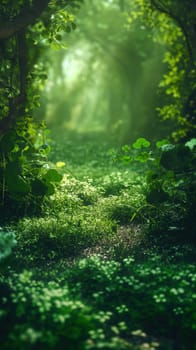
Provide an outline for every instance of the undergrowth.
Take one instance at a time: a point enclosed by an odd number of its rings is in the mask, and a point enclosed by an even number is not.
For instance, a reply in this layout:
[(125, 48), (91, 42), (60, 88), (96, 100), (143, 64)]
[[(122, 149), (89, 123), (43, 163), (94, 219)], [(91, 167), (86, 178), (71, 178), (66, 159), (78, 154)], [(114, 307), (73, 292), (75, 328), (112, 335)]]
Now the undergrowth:
[[(152, 205), (146, 195), (149, 190), (144, 171), (138, 170), (135, 164), (128, 166), (112, 160), (116, 151), (103, 144), (96, 147), (96, 141), (88, 140), (88, 147), (79, 140), (62, 142), (60, 151), (52, 155), (51, 159), (62, 174), (62, 181), (51, 196), (45, 198), (41, 205), (40, 217), (27, 217), (3, 227), (0, 233), (0, 268), (2, 273), (0, 279), (0, 319), (2, 348), (6, 350), (62, 349), (75, 350), (94, 350), (98, 349), (131, 350), (159, 349), (166, 350), (194, 350), (194, 339), (196, 328), (196, 311), (195, 307), (196, 289), (196, 274), (194, 262), (195, 249), (193, 245), (175, 235), (168, 237), (168, 226), (175, 222), (182, 209), (164, 203)], [(77, 165), (77, 148), (80, 149), (80, 158)], [(71, 151), (68, 157), (67, 145)]]

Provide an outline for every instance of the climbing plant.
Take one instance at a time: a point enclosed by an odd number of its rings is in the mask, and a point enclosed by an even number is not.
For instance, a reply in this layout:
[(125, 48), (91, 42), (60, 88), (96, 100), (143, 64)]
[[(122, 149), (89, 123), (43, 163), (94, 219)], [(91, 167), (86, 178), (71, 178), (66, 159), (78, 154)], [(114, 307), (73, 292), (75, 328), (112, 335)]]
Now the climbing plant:
[(63, 34), (70, 31), (76, 27), (74, 16), (71, 12), (71, 5), (76, 7), (77, 1), (42, 0), (41, 2), (37, 0), (29, 1), (23, 0), (16, 2), (9, 0), (3, 0), (0, 5), (0, 53), (1, 57), (0, 82), (0, 195), (1, 220), (13, 212), (18, 216), (18, 212), (23, 213), (28, 209), (34, 213), (34, 207), (40, 207), (40, 201), (45, 195), (50, 194), (54, 191), (54, 183), (60, 181), (61, 177), (55, 169), (48, 169), (47, 156), (49, 149), (45, 142), (46, 132), (42, 124), (36, 124), (33, 119), (33, 109), (39, 106), (39, 93), (42, 88), (47, 77), (47, 62), (43, 54), (51, 44), (56, 47), (64, 47)]
[(158, 114), (164, 122), (168, 124), (172, 136), (175, 141), (188, 137), (193, 137), (195, 132), (195, 122), (196, 112), (195, 97), (196, 57), (196, 51), (194, 37), (196, 15), (194, 1), (182, 1), (179, 5), (179, 1), (153, 0), (149, 1), (143, 0), (137, 0), (132, 3), (132, 9), (128, 17), (128, 21), (130, 29), (135, 21), (139, 21), (142, 26), (149, 29), (149, 34), (155, 42), (159, 42), (162, 45), (166, 45), (167, 49), (163, 60), (167, 69), (160, 82), (159, 86), (162, 97), (162, 104), (156, 107)]

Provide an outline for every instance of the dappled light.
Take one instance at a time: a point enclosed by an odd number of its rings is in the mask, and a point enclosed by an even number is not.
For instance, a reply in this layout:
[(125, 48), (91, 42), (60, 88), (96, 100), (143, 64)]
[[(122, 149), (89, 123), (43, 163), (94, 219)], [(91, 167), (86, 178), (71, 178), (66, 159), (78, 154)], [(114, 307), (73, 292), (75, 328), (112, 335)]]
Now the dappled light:
[(196, 210), (196, 141), (195, 132), (196, 102), (195, 98), (196, 58), (195, 35), (196, 11), (195, 0), (19, 0), (1, 0), (0, 5), (0, 257), (0, 304), (1, 350), (8, 350), (147, 350), (195, 350), (196, 248), (195, 224)]

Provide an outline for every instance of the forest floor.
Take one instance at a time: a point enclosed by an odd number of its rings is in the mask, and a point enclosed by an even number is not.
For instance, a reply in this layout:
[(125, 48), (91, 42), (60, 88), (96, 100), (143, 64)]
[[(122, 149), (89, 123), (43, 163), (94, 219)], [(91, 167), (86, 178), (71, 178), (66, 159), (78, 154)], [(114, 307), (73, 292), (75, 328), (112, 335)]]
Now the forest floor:
[(7, 279), (2, 278), (2, 302), (0, 308), (0, 322), (3, 330), (2, 343), (5, 350), (51, 349), (86, 350), (106, 349), (123, 350), (157, 350), (196, 350), (194, 340), (196, 325), (196, 271), (194, 261), (195, 249), (189, 244), (166, 244), (164, 239), (159, 239), (150, 235), (149, 226), (149, 213), (145, 205), (145, 192), (146, 186), (144, 170), (115, 161), (115, 140), (105, 140), (93, 135), (60, 135), (52, 143), (50, 161), (57, 164), (63, 175), (63, 179), (55, 194), (48, 199), (43, 206), (41, 216), (21, 219), (15, 226), (17, 245), (13, 252), (14, 259), (10, 261)]

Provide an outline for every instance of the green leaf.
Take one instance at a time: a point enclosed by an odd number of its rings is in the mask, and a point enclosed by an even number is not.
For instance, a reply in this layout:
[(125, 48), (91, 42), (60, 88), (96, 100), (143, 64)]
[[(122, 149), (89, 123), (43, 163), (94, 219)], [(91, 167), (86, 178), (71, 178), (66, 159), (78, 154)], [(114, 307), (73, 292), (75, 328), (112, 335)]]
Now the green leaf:
[(133, 159), (131, 156), (126, 156), (126, 155), (122, 157), (122, 162), (126, 164), (131, 162)]
[(192, 138), (192, 139), (186, 142), (185, 146), (189, 147), (190, 150), (193, 150), (196, 145), (196, 138)]
[(65, 166), (67, 164), (65, 162), (59, 161), (57, 163), (56, 161), (56, 166), (57, 168), (61, 168)]
[(3, 136), (0, 142), (0, 147), (1, 153), (7, 153), (11, 152), (15, 145), (17, 137), (18, 137), (15, 131), (11, 131), (9, 132)]
[(69, 33), (71, 32), (71, 27), (69, 26), (66, 27), (66, 32)]
[(166, 139), (163, 139), (156, 142), (156, 147), (158, 148), (162, 148), (162, 146), (170, 144), (168, 143), (170, 142)]
[(13, 176), (21, 175), (20, 174), (22, 170), (19, 160), (17, 158), (17, 160), (10, 162), (6, 165), (5, 173), (5, 177), (8, 178), (14, 179), (13, 178)]
[(71, 22), (72, 29), (75, 30), (77, 27), (75, 23), (73, 22)]
[(166, 144), (161, 147), (162, 151), (166, 152), (172, 150), (176, 148), (176, 146), (172, 144), (168, 144), (170, 143)]
[(150, 141), (146, 140), (148, 139), (142, 138), (138, 138), (135, 143), (132, 144), (133, 148), (137, 149), (146, 148), (150, 147), (150, 143), (151, 145)]
[(48, 187), (47, 183), (44, 183), (46, 182), (39, 180), (41, 179), (37, 179), (33, 180), (31, 184), (32, 194), (38, 196), (42, 196), (46, 195), (48, 191)]
[(17, 194), (26, 194), (30, 192), (31, 188), (28, 182), (27, 182), (20, 176), (13, 176), (11, 180), (11, 178), (8, 179), (7, 184), (8, 190), (10, 193)]
[(43, 180), (45, 180), (47, 182), (60, 182), (62, 180), (62, 176), (57, 170), (53, 169), (49, 169), (45, 175), (43, 176)]
[(122, 149), (123, 152), (128, 153), (129, 153), (131, 149), (130, 145), (126, 145), (128, 144), (124, 145), (123, 145), (121, 149)]
[(51, 183), (46, 183), (47, 185), (47, 191), (46, 195), (50, 195), (54, 194), (55, 190), (55, 188), (53, 184)]
[(0, 261), (10, 255), (13, 247), (17, 244), (16, 240), (15, 233), (10, 231), (9, 232), (1, 231), (0, 229)]
[(62, 35), (58, 34), (56, 36), (56, 40), (61, 41), (62, 39)]
[(149, 160), (149, 153), (147, 152), (142, 152), (140, 153), (136, 155), (135, 154), (134, 160), (141, 162), (145, 162)]
[(150, 183), (153, 181), (155, 181), (159, 179), (160, 175), (159, 171), (149, 171), (147, 174), (147, 182)]

